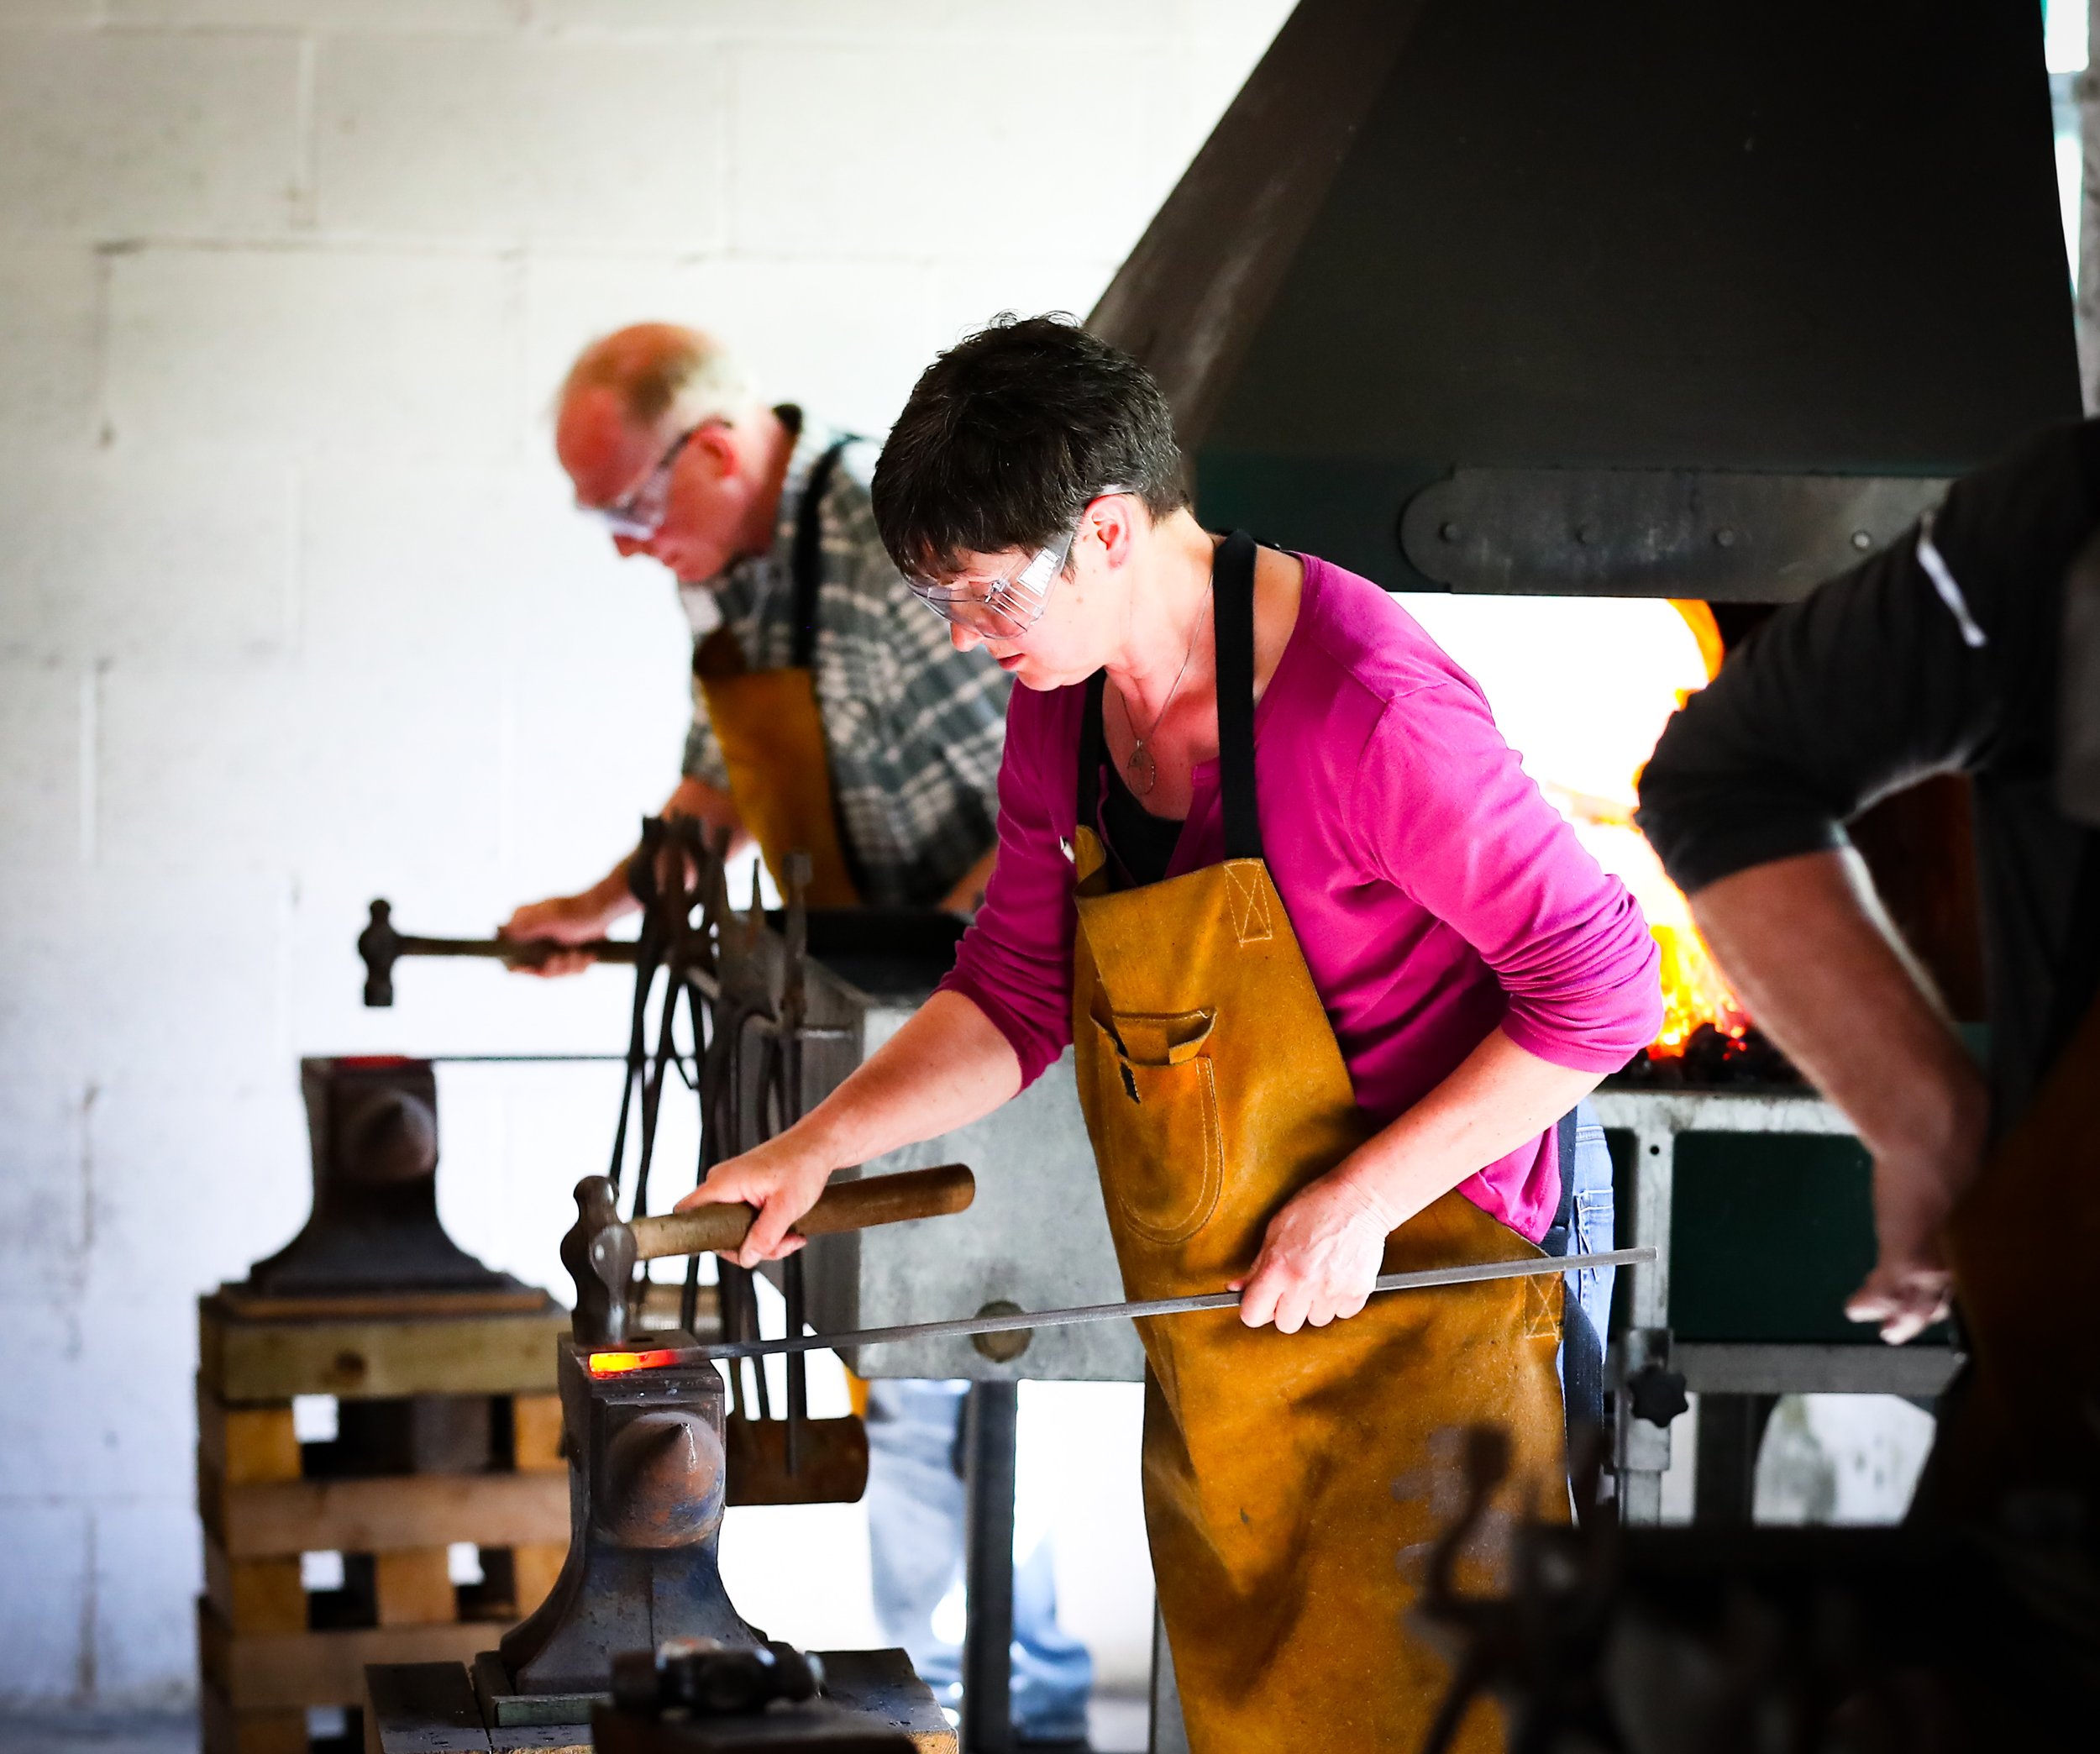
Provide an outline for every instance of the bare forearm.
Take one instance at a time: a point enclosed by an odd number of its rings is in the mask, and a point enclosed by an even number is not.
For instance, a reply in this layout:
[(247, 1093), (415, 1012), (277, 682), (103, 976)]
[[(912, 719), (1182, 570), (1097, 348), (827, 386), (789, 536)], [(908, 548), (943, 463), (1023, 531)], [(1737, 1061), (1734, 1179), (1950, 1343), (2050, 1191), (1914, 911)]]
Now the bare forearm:
[(1551, 1127), (1596, 1086), (1599, 1074), (1557, 1065), (1520, 1047), (1498, 1027), (1439, 1084), (1351, 1157), (1339, 1172), (1342, 1179), (1372, 1200), (1390, 1231), (1462, 1182)]
[(1476, 1172), (1538, 1136), (1565, 1115), (1598, 1081), (1598, 1075), (1555, 1065), (1520, 1047), (1498, 1027), (1436, 1087), (1330, 1173), (1301, 1189), (1271, 1218), (1253, 1268), (1233, 1285), (1243, 1289), (1240, 1317), (1250, 1326), (1273, 1321), (1285, 1332), (1353, 1316), (1363, 1308), (1391, 1232)]
[(1751, 1016), (1814, 1084), (1845, 1113), (1877, 1158), (1903, 1163), (1971, 1158), (1980, 1148), (1988, 1107), (1984, 1084), (1926, 982), (1887, 925), (1856, 853), (1820, 852), (1753, 867), (1702, 888), (1691, 901), (1693, 916), (1717, 961)]
[(982, 1117), (1015, 1095), (1021, 1087), (1021, 1066), (1005, 1037), (973, 1001), (957, 992), (937, 992), (794, 1130), (835, 1167), (859, 1163), (903, 1146), (932, 1138)]

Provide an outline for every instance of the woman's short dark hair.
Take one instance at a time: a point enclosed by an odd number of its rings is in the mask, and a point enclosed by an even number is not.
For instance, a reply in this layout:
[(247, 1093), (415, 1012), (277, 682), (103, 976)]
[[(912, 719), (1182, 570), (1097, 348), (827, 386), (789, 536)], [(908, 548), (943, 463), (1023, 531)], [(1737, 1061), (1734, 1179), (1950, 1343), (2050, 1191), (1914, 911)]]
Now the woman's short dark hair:
[(871, 482), (874, 516), (888, 554), (906, 574), (938, 575), (958, 571), (963, 554), (1035, 549), (1057, 541), (1103, 488), (1116, 486), (1139, 496), (1154, 517), (1164, 517), (1189, 502), (1170, 410), (1157, 383), (1139, 363), (1061, 313), (1024, 318), (1005, 313), (942, 354), (922, 373), (884, 448)]

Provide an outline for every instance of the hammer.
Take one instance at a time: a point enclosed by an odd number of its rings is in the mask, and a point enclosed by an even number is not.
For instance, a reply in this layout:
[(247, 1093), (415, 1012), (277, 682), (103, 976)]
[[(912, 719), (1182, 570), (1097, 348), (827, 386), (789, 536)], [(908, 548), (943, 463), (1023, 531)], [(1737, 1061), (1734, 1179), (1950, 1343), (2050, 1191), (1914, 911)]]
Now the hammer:
[[(577, 1184), (578, 1221), (562, 1242), (561, 1253), (577, 1288), (573, 1332), (585, 1344), (617, 1344), (626, 1337), (628, 1296), (637, 1262), (733, 1249), (742, 1245), (757, 1215), (748, 1204), (725, 1203), (626, 1221), (618, 1217), (609, 1179), (591, 1175)], [(964, 1165), (953, 1164), (840, 1183), (828, 1189), (799, 1221), (791, 1234), (810, 1237), (851, 1231), (879, 1225), (959, 1212), (971, 1205), (974, 1190), (974, 1174)]]
[(475, 939), (443, 938), (402, 935), (391, 923), (391, 903), (381, 898), (370, 902), (369, 923), (356, 943), (367, 971), (363, 1000), (367, 1007), (390, 1007), (393, 1003), (392, 973), (394, 962), (402, 956), (470, 957), (499, 959), (512, 968), (538, 966), (557, 954), (580, 952), (600, 962), (633, 964), (638, 948), (634, 941), (599, 939), (578, 944), (561, 944), (550, 940)]

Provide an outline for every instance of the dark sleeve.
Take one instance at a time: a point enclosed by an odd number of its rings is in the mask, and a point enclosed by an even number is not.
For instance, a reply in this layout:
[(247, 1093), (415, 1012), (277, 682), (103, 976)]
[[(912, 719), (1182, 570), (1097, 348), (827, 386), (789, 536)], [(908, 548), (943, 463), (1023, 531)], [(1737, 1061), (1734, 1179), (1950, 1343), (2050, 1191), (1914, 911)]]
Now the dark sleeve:
[(1930, 774), (2047, 760), (2053, 736), (2055, 649), (2064, 573), (2093, 523), (2096, 426), (2091, 423), (2040, 434), (2003, 462), (1955, 484), (1932, 526), (1931, 536), (1982, 644), (1976, 645), (1919, 559), (1919, 531), (1779, 612), (1668, 723), (1641, 779), (1638, 821), (1676, 885), (1688, 894), (1745, 868), (1845, 844), (1844, 822), (1872, 804)]

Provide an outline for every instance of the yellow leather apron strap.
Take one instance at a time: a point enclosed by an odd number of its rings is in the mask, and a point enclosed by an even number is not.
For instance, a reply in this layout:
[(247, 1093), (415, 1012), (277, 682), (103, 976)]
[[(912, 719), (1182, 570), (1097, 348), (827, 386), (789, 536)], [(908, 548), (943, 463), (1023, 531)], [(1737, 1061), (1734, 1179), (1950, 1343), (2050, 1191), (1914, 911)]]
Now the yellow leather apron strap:
[[(1566, 1515), (1562, 1407), (1555, 1370), (1562, 1284), (1551, 1275), (1375, 1300), (1357, 1317), (1292, 1336), (1245, 1327), (1231, 1310), (1140, 1322), (1148, 1363), (1143, 1479), (1157, 1587), (1194, 1754), (1360, 1754), (1419, 1746), (1449, 1679), (1446, 1666), (1406, 1630), (1421, 1562), (1441, 1526), (1432, 1483), (1456, 1461), (1441, 1448), (1446, 1428), (1492, 1421), (1509, 1431), (1518, 1463), (1507, 1509)], [(1215, 572), (1221, 780), (1229, 855), (1221, 864), (1112, 894), (1098, 823), (1100, 687), (1090, 690), (1080, 772), (1073, 1017), (1079, 1085), (1127, 1296), (1147, 1299), (1213, 1289), (1249, 1268), (1274, 1210), (1359, 1145), (1371, 1130), (1261, 849), (1252, 785), (1252, 543), (1236, 534), (1219, 554)], [(1383, 1271), (1525, 1257), (1539, 1251), (1454, 1192), (1443, 1196), (1389, 1239)], [(1457, 1745), (1475, 1753), (1500, 1745), (1489, 1714), (1475, 1712)]]
[(861, 899), (839, 828), (821, 706), (815, 692), (813, 664), (822, 580), (821, 502), (843, 443), (823, 453), (811, 466), (798, 510), (792, 556), (795, 640), (791, 665), (755, 673), (745, 668), (743, 653), (726, 629), (718, 629), (695, 650), (695, 672), (723, 756), (739, 818), (757, 841), (775, 885), (785, 895), (787, 857), (799, 849), (812, 862), (807, 902), (821, 909), (857, 906)]

